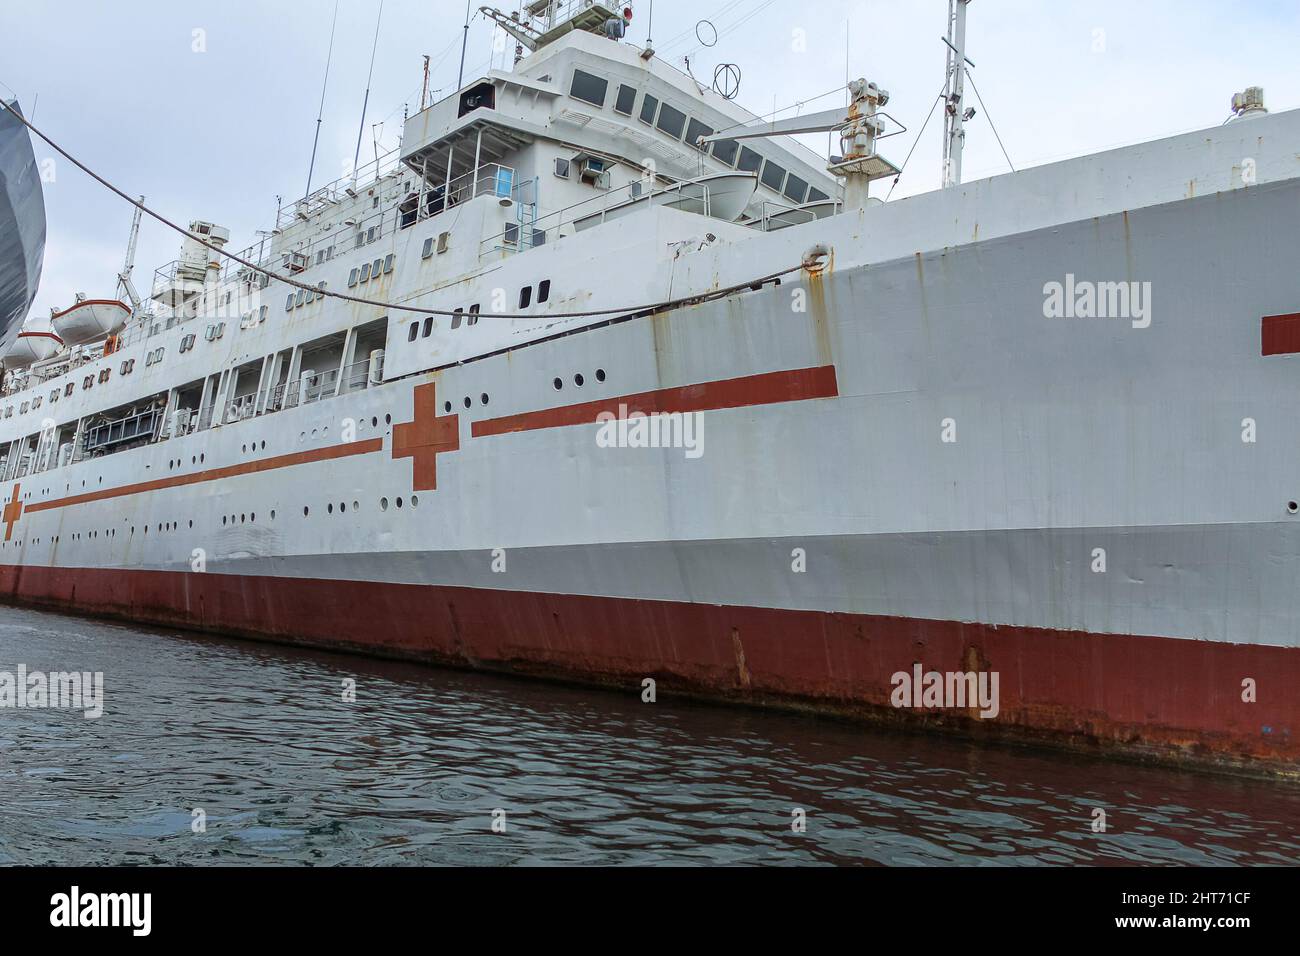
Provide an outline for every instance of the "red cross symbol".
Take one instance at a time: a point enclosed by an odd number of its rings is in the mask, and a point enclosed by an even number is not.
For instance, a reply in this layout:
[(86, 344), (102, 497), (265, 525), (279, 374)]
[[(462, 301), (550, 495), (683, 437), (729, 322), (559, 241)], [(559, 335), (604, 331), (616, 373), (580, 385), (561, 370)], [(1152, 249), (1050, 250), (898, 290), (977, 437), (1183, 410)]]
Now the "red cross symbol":
[(20, 485), (16, 484), (13, 489), (11, 501), (5, 504), (0, 522), (6, 524), (5, 541), (11, 540), (14, 526), (20, 519), (23, 513), (23, 505), (19, 498), (20, 494)]
[(414, 394), (414, 422), (395, 425), (392, 454), (394, 459), (409, 458), (413, 460), (412, 491), (436, 490), (437, 485), (436, 463), (438, 454), (459, 450), (459, 415), (438, 416), (435, 382), (416, 387)]

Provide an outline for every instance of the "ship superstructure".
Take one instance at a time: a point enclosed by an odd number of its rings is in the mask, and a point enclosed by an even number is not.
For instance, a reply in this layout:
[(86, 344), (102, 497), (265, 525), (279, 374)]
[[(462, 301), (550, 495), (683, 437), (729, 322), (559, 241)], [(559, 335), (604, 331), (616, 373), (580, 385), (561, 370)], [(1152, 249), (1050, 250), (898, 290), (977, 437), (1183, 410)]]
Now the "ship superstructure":
[[(86, 297), (51, 317), (70, 346), (26, 365), (0, 400), (0, 589), (15, 599), (238, 634), (584, 680), (835, 710), (1083, 745), (1113, 743), (1155, 756), (1294, 770), (1300, 760), (1300, 596), (1300, 428), (1279, 412), (1299, 398), (1300, 294), (1287, 259), (1300, 226), (1300, 113), (1265, 114), (1243, 99), (1235, 121), (1211, 130), (964, 184), (888, 204), (870, 197), (871, 181), (898, 173), (878, 145), (894, 129), (883, 90), (858, 80), (847, 111), (766, 124), (621, 37), (622, 4), (531, 4), (530, 51), (511, 73), (492, 71), (408, 119), (400, 151), (283, 209), (271, 234), (230, 262), (226, 229), (195, 220), (178, 260), (158, 271), (146, 300)], [(994, 720), (969, 707), (897, 707), (892, 679), (922, 671), (999, 674), (1002, 697)], [(840, 155), (820, 158), (787, 136), (828, 127), (840, 131)], [(1053, 286), (1070, 290), (1070, 320), (1052, 312)], [(946, 146), (960, 170), (961, 120)], [(957, 81), (949, 117), (967, 117)]]

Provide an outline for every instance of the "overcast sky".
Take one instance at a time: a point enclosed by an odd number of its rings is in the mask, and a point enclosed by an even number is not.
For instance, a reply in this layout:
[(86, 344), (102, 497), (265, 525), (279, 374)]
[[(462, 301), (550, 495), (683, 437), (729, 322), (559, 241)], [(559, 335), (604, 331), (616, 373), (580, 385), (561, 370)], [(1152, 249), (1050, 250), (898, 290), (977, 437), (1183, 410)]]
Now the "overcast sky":
[[(335, 0), (239, 0), (183, 4), (168, 0), (47, 0), (35, 4), (6, 0), (0, 6), (0, 90), (18, 96), (39, 127), (101, 174), (180, 223), (206, 218), (231, 228), (233, 248), (242, 249), (273, 224), (277, 193), (288, 203), (305, 192)], [(1031, 165), (1222, 123), (1232, 94), (1250, 85), (1263, 85), (1272, 111), (1300, 106), (1296, 43), (1300, 35), (1300, 2), (1290, 0), (973, 0), (967, 54), (975, 64), (974, 80), (1015, 165)], [(910, 128), (881, 151), (901, 164), (943, 84), (946, 0), (655, 0), (652, 36), (660, 56), (708, 81), (718, 63), (733, 62), (744, 72), (739, 102), (759, 114), (807, 100), (806, 112), (834, 106), (848, 75), (871, 78), (894, 95), (887, 110)], [(33, 311), (71, 303), (74, 292), (111, 296), (125, 251), (132, 208), (60, 160), (45, 191), (49, 230), (43, 283)], [(361, 161), (373, 155), (372, 136), (388, 149), (399, 143), (404, 105), (418, 110), (424, 54), (433, 56), (432, 89), (449, 92), (456, 84), (465, 7), (463, 0), (385, 0)], [(340, 0), (314, 186), (342, 176), (354, 153), (379, 0)], [(934, 189), (939, 182), (941, 117), (935, 114), (893, 198)], [(154, 269), (177, 256), (180, 237), (146, 219), (137, 256), (136, 285), (147, 296)], [(967, 181), (1008, 170), (982, 108), (968, 131)], [(469, 29), (466, 80), (492, 65), (494, 27), (477, 14)], [(649, 26), (651, 0), (637, 0), (629, 41), (643, 43)], [(696, 38), (700, 18), (709, 17), (719, 37), (711, 48)], [(51, 154), (38, 140), (37, 158)]]

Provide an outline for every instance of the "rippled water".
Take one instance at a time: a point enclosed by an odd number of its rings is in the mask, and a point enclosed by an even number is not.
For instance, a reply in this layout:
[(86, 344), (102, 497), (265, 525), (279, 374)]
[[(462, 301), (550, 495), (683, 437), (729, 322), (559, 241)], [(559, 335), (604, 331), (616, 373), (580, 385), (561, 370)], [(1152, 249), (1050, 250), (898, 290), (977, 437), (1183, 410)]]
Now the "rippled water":
[[(0, 863), (638, 864), (749, 863), (1003, 864), (1300, 863), (1300, 788), (885, 732), (829, 720), (664, 702), (645, 704), (637, 697), (128, 627), (0, 607), (0, 669), (104, 671), (106, 710), (98, 721), (64, 710), (0, 709)], [(1092, 833), (1093, 809), (1106, 809), (1108, 833)], [(807, 832), (791, 832), (794, 808), (807, 811)], [(206, 813), (206, 833), (191, 830), (194, 808)], [(356, 703), (343, 702), (343, 681), (356, 680)], [(505, 810), (506, 833), (491, 831), (495, 810)]]

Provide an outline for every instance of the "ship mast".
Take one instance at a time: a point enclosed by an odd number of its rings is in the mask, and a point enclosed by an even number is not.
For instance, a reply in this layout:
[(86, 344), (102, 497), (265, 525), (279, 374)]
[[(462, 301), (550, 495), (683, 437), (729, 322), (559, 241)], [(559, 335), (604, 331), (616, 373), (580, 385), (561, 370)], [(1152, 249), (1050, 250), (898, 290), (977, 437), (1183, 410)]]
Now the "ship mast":
[(971, 0), (949, 0), (948, 38), (944, 41), (948, 45), (945, 103), (946, 110), (943, 164), (943, 187), (947, 188), (961, 184), (962, 178), (962, 163), (965, 135), (964, 124), (974, 116), (975, 111), (964, 106), (964, 96), (968, 61), (965, 56), (967, 7)]
[(118, 284), (119, 294), (125, 294), (131, 302), (133, 314), (137, 314), (141, 311), (142, 303), (141, 297), (135, 288), (131, 277), (133, 272), (138, 238), (142, 215), (142, 209), (145, 197), (141, 195), (135, 207), (123, 269), (118, 276)]

